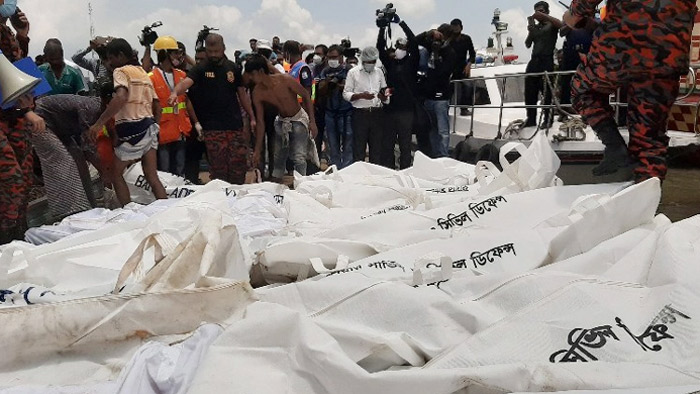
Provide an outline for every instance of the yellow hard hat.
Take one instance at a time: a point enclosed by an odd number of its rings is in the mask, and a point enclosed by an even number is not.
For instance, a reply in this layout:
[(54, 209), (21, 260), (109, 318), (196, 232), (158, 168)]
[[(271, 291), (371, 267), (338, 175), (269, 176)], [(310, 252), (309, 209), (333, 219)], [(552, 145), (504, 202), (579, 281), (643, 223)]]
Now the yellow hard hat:
[(179, 50), (178, 45), (176, 40), (171, 36), (161, 36), (155, 41), (154, 46), (154, 51), (167, 50)]

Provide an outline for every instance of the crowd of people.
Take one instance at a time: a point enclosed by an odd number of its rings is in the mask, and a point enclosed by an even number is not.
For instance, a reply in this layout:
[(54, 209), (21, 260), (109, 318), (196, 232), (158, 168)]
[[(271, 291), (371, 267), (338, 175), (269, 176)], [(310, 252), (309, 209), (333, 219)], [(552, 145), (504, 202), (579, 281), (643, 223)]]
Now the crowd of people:
[[(305, 175), (318, 170), (321, 160), (340, 169), (360, 160), (400, 170), (412, 165), (412, 134), (416, 135), (418, 149), (432, 158), (446, 157), (450, 146), (449, 103), (470, 104), (469, 86), (459, 81), (456, 97), (453, 82), (468, 79), (476, 56), (471, 38), (465, 34), (459, 18), (417, 35), (394, 11), (377, 19), (378, 31), (376, 46), (354, 49), (348, 39), (334, 45), (304, 44), (294, 40), (249, 39), (249, 50), (238, 50), (232, 59), (227, 58), (224, 36), (207, 30), (192, 57), (183, 44), (167, 34), (147, 43), (142, 58), (124, 38), (98, 37), (71, 58), (75, 64), (91, 72), (95, 82), (88, 85), (80, 71), (65, 62), (62, 43), (54, 38), (48, 40), (36, 62), (53, 91), (42, 98), (24, 97), (0, 115), (0, 243), (22, 236), (26, 227), (26, 212), (33, 165), (32, 145), (40, 161), (51, 211), (56, 219), (96, 206), (87, 162), (97, 168), (104, 186), (114, 190), (121, 206), (131, 202), (123, 171), (138, 160), (155, 198), (168, 197), (156, 171), (166, 171), (200, 184), (201, 161), (206, 154), (210, 178), (241, 185), (250, 171), (258, 169), (270, 181), (283, 182), (292, 171)], [(534, 45), (528, 72), (552, 71), (558, 32), (567, 37), (560, 67), (580, 70), (573, 80), (573, 94), (565, 93), (562, 102), (574, 98), (574, 106), (591, 124), (607, 147), (599, 173), (606, 173), (627, 164), (628, 155), (604, 98), (617, 83), (627, 85), (635, 97), (640, 94), (666, 106), (686, 55), (674, 52), (676, 66), (655, 67), (656, 75), (668, 84), (643, 79), (650, 73), (625, 74), (616, 69), (603, 86), (596, 82), (607, 67), (603, 46), (592, 45), (595, 7), (602, 0), (575, 0), (563, 21), (549, 16), (548, 2), (539, 1), (530, 20), (527, 46)], [(638, 174), (664, 177), (661, 111), (651, 111), (642, 103), (630, 109), (636, 127), (631, 129), (630, 149), (644, 164)], [(11, 0), (0, 6), (1, 51), (12, 62), (28, 56), (29, 21)], [(674, 7), (694, 11), (694, 0), (673, 0), (667, 17), (679, 22), (666, 32), (680, 35), (680, 47), (689, 47), (688, 23), (672, 13)], [(623, 19), (646, 11), (612, 1), (611, 31), (632, 28)], [(535, 105), (543, 88), (541, 77), (530, 77), (526, 84), (526, 103)], [(591, 72), (581, 60), (590, 49), (596, 68)], [(392, 24), (400, 27), (405, 35), (393, 41), (388, 33)], [(534, 125), (537, 112), (530, 107), (526, 125)], [(641, 155), (645, 143), (654, 147), (654, 155)], [(543, 111), (546, 122), (552, 122), (552, 114)], [(643, 66), (661, 66), (652, 60)]]
[[(192, 57), (174, 36), (163, 35), (145, 45), (142, 58), (124, 38), (97, 37), (71, 58), (72, 62), (91, 73), (94, 83), (88, 83), (79, 69), (66, 62), (61, 41), (51, 37), (35, 61), (52, 91), (16, 109), (14, 119), (2, 113), (8, 152), (2, 157), (13, 158), (13, 165), (3, 164), (3, 170), (12, 168), (13, 174), (4, 178), (18, 186), (3, 189), (3, 207), (1, 228), (3, 241), (21, 237), (25, 229), (29, 186), (39, 162), (51, 214), (55, 220), (100, 204), (91, 184), (88, 162), (98, 170), (103, 184), (114, 192), (121, 206), (131, 201), (124, 173), (127, 166), (140, 161), (144, 176), (156, 198), (168, 197), (158, 175), (159, 170), (179, 175), (198, 185), (203, 170), (208, 170), (208, 177), (242, 185), (250, 171), (258, 169), (268, 181), (288, 182), (293, 170), (303, 175), (320, 170), (321, 163), (341, 169), (354, 162), (365, 160), (391, 168), (408, 168), (412, 162), (412, 134), (418, 134), (419, 149), (431, 157), (447, 156), (449, 145), (448, 111), (452, 79), (468, 77), (475, 55), (473, 44), (458, 19), (417, 35), (394, 13), (379, 28), (376, 46), (355, 49), (347, 39), (336, 45), (304, 44), (294, 40), (250, 39), (250, 50), (236, 50), (232, 59), (227, 58), (224, 36), (208, 31)], [(28, 56), (28, 20), (22, 12), (14, 9), (2, 15), (3, 52), (12, 62)], [(400, 26), (405, 36), (393, 41), (389, 39), (390, 23)], [(25, 132), (25, 123), (34, 125), (32, 132)], [(200, 165), (206, 155), (206, 168)], [(40, 160), (33, 167), (34, 155)]]

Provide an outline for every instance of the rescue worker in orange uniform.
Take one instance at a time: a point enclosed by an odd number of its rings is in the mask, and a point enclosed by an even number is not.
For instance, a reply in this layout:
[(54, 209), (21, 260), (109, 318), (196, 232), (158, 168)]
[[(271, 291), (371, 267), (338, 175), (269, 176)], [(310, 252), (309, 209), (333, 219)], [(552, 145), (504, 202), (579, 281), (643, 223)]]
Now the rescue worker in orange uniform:
[(149, 74), (159, 100), (163, 104), (160, 125), (158, 157), (158, 170), (167, 172), (183, 177), (185, 173), (186, 145), (186, 138), (191, 134), (193, 122), (197, 131), (201, 134), (201, 127), (197, 121), (191, 104), (185, 94), (178, 96), (177, 102), (171, 106), (167, 102), (176, 85), (182, 80), (186, 78), (186, 73), (176, 67), (181, 67), (177, 41), (172, 36), (161, 36), (155, 41), (154, 46), (157, 56), (158, 63)]
[[(664, 179), (667, 171), (666, 157), (669, 139), (666, 135), (667, 117), (679, 91), (680, 77), (688, 72), (692, 29), (696, 12), (696, 0), (607, 0), (605, 19), (595, 32), (591, 48), (585, 62), (579, 68), (572, 82), (572, 98), (574, 108), (593, 129), (605, 146), (603, 161), (593, 170), (594, 175), (610, 174), (624, 168), (633, 168), (635, 181), (640, 182), (653, 177)], [(614, 110), (609, 103), (609, 95), (619, 88), (626, 89), (628, 94), (628, 114), (629, 146), (626, 146), (614, 118)], [(585, 18), (593, 18), (596, 8), (603, 0), (573, 0), (570, 9), (564, 14), (564, 22), (569, 26), (576, 26)]]
[[(34, 103), (31, 95), (25, 95), (18, 100), (12, 108), (0, 111), (0, 244), (7, 243), (15, 239), (22, 239), (27, 228), (27, 208), (29, 200), (29, 191), (33, 177), (33, 159), (30, 132), (45, 132), (45, 121), (33, 111)], [(0, 8), (0, 56), (5, 56), (9, 62), (14, 62), (27, 56), (29, 39), (29, 23), (25, 15), (16, 8), (16, 2), (7, 1)], [(7, 25), (9, 19), (12, 29)]]

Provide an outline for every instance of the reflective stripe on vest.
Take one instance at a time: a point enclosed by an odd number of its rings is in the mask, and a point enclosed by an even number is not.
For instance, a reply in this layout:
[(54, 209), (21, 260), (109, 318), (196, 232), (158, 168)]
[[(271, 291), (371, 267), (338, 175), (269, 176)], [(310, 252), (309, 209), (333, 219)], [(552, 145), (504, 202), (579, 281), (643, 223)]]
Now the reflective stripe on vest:
[[(162, 109), (162, 113), (165, 114), (173, 114), (174, 112), (174, 107), (163, 107)], [(185, 110), (187, 107), (185, 102), (179, 102), (177, 106), (178, 110)]]
[[(300, 60), (291, 67), (289, 74), (297, 80), (297, 82), (301, 83), (300, 77), (301, 69), (305, 66), (309, 67), (309, 72), (311, 72), (310, 68), (304, 61)], [(311, 94), (311, 99), (312, 103), (315, 103), (316, 91), (316, 83), (315, 79), (312, 79)], [(303, 102), (302, 96), (298, 96), (299, 103)]]
[[(162, 107), (161, 114), (159, 140), (160, 144), (165, 144), (176, 141), (182, 138), (182, 135), (189, 135), (192, 128), (186, 109), (187, 107), (184, 95), (178, 97), (178, 101), (177, 106)], [(154, 67), (151, 77), (156, 94), (161, 103), (166, 103), (172, 90), (172, 88), (166, 80), (162, 70)], [(176, 85), (187, 76), (180, 70), (175, 69), (173, 72), (173, 78)]]

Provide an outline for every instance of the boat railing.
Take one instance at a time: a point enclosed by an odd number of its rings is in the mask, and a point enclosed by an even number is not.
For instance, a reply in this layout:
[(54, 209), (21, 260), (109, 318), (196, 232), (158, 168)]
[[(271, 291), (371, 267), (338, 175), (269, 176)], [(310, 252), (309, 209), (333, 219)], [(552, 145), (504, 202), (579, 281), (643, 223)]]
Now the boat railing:
[[(550, 117), (554, 112), (566, 115), (573, 115), (572, 104), (562, 104), (556, 92), (555, 82), (562, 76), (573, 75), (577, 71), (561, 71), (526, 73), (509, 73), (490, 76), (473, 77), (452, 81), (454, 90), (453, 101), (450, 105), (454, 112), (453, 123), (453, 133), (456, 129), (458, 111), (464, 108), (471, 110), (470, 123), (470, 136), (474, 130), (474, 116), (475, 110), (494, 109), (499, 109), (498, 130), (497, 139), (502, 137), (503, 119), (503, 113), (505, 109), (547, 109), (551, 110)], [(542, 77), (544, 81), (544, 89), (543, 94), (545, 98), (551, 94), (553, 103), (532, 105), (518, 104), (504, 104), (507, 82), (508, 78), (526, 78), (528, 77)], [(475, 105), (477, 92), (476, 85), (477, 81), (486, 81), (489, 80), (503, 80), (499, 87), (500, 92), (500, 105)], [(694, 107), (696, 111), (694, 118), (693, 131), (700, 136), (697, 125), (700, 108), (700, 101), (694, 102), (684, 101), (696, 92), (698, 83), (697, 72), (700, 68), (700, 64), (689, 67), (690, 84), (685, 95), (678, 97), (675, 104), (679, 106), (687, 106)], [(459, 85), (465, 86), (468, 82), (472, 84), (471, 92), (472, 96), (471, 104), (458, 104)], [(622, 93), (620, 88), (611, 100), (610, 105), (615, 109), (617, 118), (621, 108), (626, 108), (628, 104), (619, 100)], [(551, 126), (549, 122), (544, 122), (547, 134)], [(536, 132), (540, 130), (539, 121)]]

